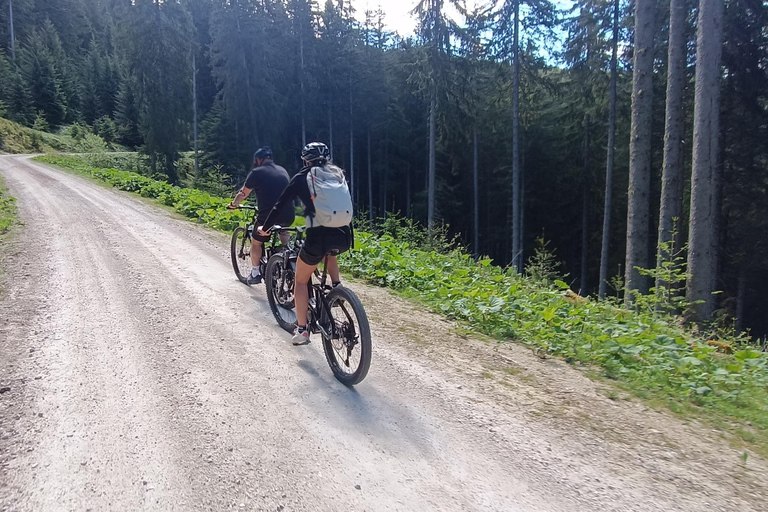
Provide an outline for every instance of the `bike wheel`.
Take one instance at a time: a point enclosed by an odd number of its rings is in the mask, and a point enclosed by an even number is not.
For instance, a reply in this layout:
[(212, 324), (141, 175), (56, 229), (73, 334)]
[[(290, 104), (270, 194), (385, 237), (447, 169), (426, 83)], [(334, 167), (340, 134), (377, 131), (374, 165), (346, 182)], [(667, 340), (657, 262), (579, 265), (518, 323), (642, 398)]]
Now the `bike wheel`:
[(294, 299), (294, 271), (289, 259), (288, 268), (285, 268), (286, 259), (282, 253), (277, 253), (270, 257), (266, 266), (265, 279), (268, 300), (270, 308), (274, 316), (280, 327), (289, 332), (293, 333), (296, 322), (296, 317)]
[(250, 253), (251, 251), (251, 238), (247, 230), (242, 227), (237, 227), (233, 233), (231, 243), (231, 255), (232, 263), (236, 276), (242, 283), (247, 284), (247, 280), (251, 273), (252, 265)]
[(371, 333), (366, 313), (358, 297), (350, 290), (342, 286), (337, 286), (330, 291), (326, 298), (327, 303), (330, 309), (328, 313), (331, 320), (335, 323), (335, 327), (329, 332), (331, 336), (323, 336), (323, 346), (327, 361), (335, 377), (344, 384), (350, 386), (360, 383), (366, 376), (370, 367), (372, 351)]

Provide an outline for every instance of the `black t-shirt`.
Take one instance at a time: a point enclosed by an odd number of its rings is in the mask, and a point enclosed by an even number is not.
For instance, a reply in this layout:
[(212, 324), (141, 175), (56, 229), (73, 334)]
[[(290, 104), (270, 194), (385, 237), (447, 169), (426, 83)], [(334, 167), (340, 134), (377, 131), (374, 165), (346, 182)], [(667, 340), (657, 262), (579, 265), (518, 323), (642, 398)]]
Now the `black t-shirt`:
[[(255, 192), (259, 210), (259, 218), (264, 219), (272, 210), (282, 193), (290, 182), (290, 178), (286, 170), (273, 162), (269, 161), (260, 167), (253, 169), (247, 177), (244, 186), (249, 189)], [(295, 215), (293, 208), (291, 204), (285, 204), (280, 210), (275, 223), (288, 226), (293, 223)]]

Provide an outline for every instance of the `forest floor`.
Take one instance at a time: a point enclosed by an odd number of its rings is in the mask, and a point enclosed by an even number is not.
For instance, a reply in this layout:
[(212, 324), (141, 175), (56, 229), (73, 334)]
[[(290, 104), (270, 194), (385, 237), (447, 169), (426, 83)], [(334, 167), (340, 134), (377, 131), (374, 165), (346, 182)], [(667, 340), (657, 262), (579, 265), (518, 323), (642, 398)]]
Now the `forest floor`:
[(375, 351), (369, 378), (352, 390), (333, 379), (318, 342), (298, 349), (272, 319), (262, 287), (246, 288), (234, 278), (228, 255), (229, 236), (192, 224), (141, 199), (29, 161), (28, 157), (1, 156), (0, 174), (17, 202), (24, 227), (0, 248), (0, 395), (0, 510), (102, 509), (197, 510), (311, 510), (700, 511), (763, 510), (768, 496), (768, 461), (729, 444), (720, 431), (649, 408), (553, 358), (542, 359), (521, 345), (490, 342), (381, 289), (350, 282), (364, 303), (371, 319)]

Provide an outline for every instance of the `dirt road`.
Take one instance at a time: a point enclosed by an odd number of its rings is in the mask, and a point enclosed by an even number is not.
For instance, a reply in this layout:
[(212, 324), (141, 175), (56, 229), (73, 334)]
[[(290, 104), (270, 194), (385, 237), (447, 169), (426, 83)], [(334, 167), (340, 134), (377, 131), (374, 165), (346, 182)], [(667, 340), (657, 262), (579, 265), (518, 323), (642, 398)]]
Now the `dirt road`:
[(561, 363), (540, 360), (518, 346), (496, 350), (493, 343), (463, 338), (454, 327), (379, 290), (356, 285), (372, 318), (374, 358), (368, 378), (353, 391), (334, 381), (318, 343), (296, 348), (271, 318), (262, 287), (247, 288), (236, 281), (228, 259), (228, 237), (194, 225), (140, 199), (15, 156), (0, 156), (0, 174), (18, 202), (24, 229), (2, 248), (0, 311), (0, 510), (322, 510), (631, 511), (760, 510), (768, 497), (765, 461), (752, 457), (746, 465), (722, 438), (701, 426), (688, 425), (631, 401), (608, 400), (597, 385)]

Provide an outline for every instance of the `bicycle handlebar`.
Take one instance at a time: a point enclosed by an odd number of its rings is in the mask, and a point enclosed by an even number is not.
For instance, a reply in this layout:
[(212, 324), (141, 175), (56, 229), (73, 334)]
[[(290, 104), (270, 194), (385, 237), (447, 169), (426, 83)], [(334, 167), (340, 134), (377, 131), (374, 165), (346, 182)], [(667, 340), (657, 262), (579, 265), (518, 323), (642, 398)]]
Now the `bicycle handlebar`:
[(306, 228), (302, 226), (292, 227), (283, 227), (279, 225), (274, 225), (269, 229), (264, 231), (270, 233), (274, 231), (283, 232), (304, 232)]

